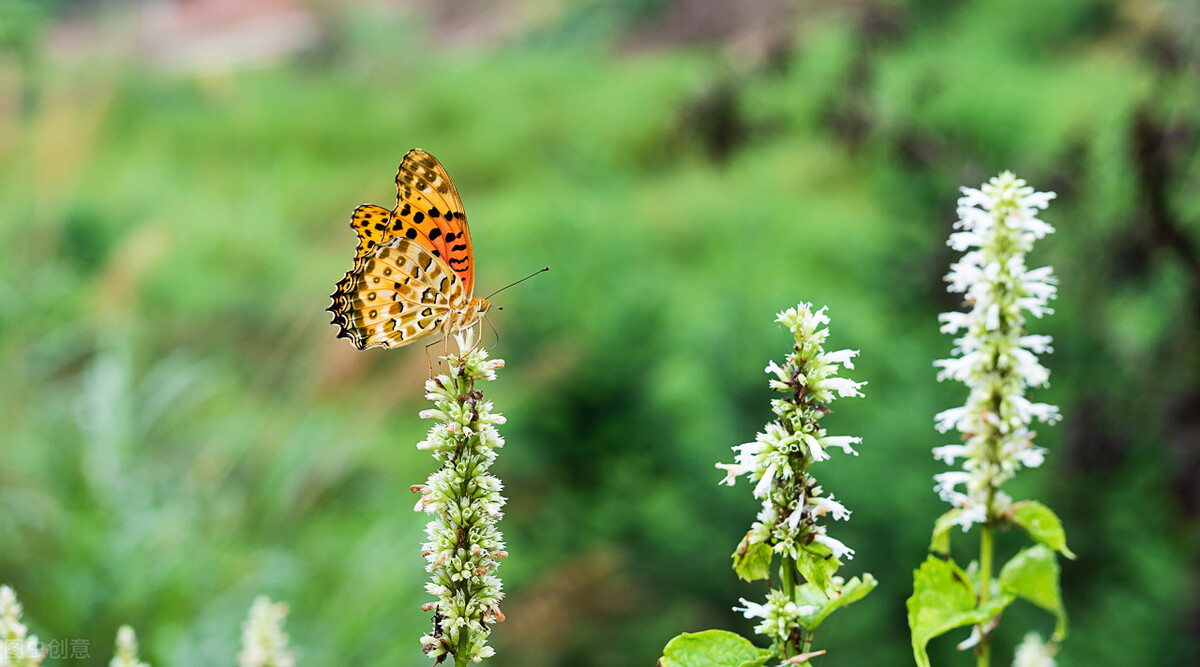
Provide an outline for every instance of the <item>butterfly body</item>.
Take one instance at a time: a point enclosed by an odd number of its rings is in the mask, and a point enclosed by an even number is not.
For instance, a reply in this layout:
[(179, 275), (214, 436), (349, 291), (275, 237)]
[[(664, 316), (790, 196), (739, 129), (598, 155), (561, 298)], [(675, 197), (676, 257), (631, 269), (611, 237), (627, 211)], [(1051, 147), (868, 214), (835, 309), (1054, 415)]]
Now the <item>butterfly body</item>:
[(474, 270), (471, 240), (461, 200), (445, 169), (429, 153), (415, 148), (406, 155), (397, 173), (397, 206), (391, 211), (375, 205), (360, 205), (352, 214), (351, 225), (360, 238), (353, 267), (336, 285), (329, 311), (333, 313), (332, 323), (339, 326), (338, 337), (348, 338), (360, 349), (401, 347), (429, 335), (440, 334), (447, 337), (457, 331), (476, 326), (491, 304), (485, 299), (473, 297)]

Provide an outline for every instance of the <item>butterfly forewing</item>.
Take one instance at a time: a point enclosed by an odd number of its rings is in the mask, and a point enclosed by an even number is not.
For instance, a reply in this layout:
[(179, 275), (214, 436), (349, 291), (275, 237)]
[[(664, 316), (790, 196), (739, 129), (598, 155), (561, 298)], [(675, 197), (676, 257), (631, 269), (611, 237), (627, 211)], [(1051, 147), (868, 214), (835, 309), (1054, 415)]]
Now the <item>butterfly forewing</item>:
[(359, 240), (355, 258), (356, 263), (368, 255), (377, 245), (381, 245), (394, 236), (392, 225), (391, 212), (381, 206), (373, 205), (361, 205), (355, 209), (352, 215), (351, 226), (355, 231)]
[[(357, 267), (361, 261), (378, 246), (393, 238), (391, 212), (384, 208), (376, 205), (359, 205), (352, 214), (351, 227), (355, 231), (359, 241), (353, 265)], [(334, 307), (339, 306), (339, 297), (344, 299), (349, 292), (352, 269), (335, 285), (334, 300)], [(332, 312), (338, 312), (331, 307)]]
[(464, 209), (456, 188), (445, 169), (431, 154), (419, 149), (413, 149), (404, 157), (397, 174), (397, 206), (393, 213), (393, 234), (419, 242), (445, 262), (462, 279), (467, 295), (473, 292), (474, 273), (472, 246)]

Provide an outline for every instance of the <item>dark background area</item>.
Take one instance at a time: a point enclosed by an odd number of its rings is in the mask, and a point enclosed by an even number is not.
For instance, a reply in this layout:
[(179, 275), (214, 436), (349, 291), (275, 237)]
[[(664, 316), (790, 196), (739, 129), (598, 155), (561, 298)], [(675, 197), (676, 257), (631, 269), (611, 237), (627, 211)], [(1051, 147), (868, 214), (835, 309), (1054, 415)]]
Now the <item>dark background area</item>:
[[(407, 487), (424, 480), (434, 463), (417, 449), (426, 361), (420, 349), (358, 352), (336, 337), (324, 309), (355, 248), (348, 215), (361, 202), (392, 206), (397, 162), (414, 145), (438, 155), (456, 181), (471, 221), (482, 294), (549, 264), (553, 271), (497, 297), (498, 354), (509, 363), (487, 394), (509, 419), (497, 472), (507, 486), (506, 621), (494, 630), (495, 665), (651, 665), (672, 635), (712, 627), (752, 633), (731, 606), (766, 589), (736, 580), (728, 558), (757, 509), (746, 484), (719, 488), (717, 469), (770, 418), (764, 365), (789, 349), (774, 313), (801, 300), (831, 306), (831, 348), (859, 348), (867, 398), (838, 403), (829, 432), (864, 437), (858, 458), (835, 456), (817, 475), (855, 515), (829, 532), (858, 551), (845, 573), (873, 572), (879, 589), (820, 628), (821, 666), (912, 664), (904, 605), (942, 503), (933, 492), (934, 413), (965, 400), (962, 386), (936, 383), (932, 361), (950, 353), (935, 316), (960, 304), (943, 290), (957, 190), (1009, 169), (1058, 197), (1043, 217), (1059, 230), (1036, 247), (1031, 265), (1052, 264), (1061, 279), (1057, 313), (1031, 328), (1055, 337), (1051, 385), (1036, 398), (1061, 406), (1065, 422), (1038, 433), (1048, 461), (1008, 485), (1014, 498), (1038, 498), (1060, 513), (1078, 560), (1062, 565), (1071, 629), (1059, 665), (1193, 665), (1200, 661), (1197, 520), (1200, 506), (1200, 6), (1183, 0), (721, 2), (716, 0), (334, 2), (317, 0), (107, 2), (0, 0), (0, 580), (18, 589), (30, 628), (44, 640), (87, 638), (95, 665), (107, 664), (117, 625), (132, 623), (152, 665), (230, 664), (249, 602), (261, 591), (291, 604), (288, 629), (305, 665), (424, 665), (417, 638), (429, 626), (419, 546), (424, 522)], [(1029, 629), (1052, 630), (1050, 615), (1017, 602), (1000, 624), (998, 664)], [(934, 664), (969, 664), (953, 647), (966, 631), (933, 642)], [(976, 537), (955, 539), (960, 562), (976, 551)], [(1007, 533), (998, 542), (1006, 559), (1025, 538)]]

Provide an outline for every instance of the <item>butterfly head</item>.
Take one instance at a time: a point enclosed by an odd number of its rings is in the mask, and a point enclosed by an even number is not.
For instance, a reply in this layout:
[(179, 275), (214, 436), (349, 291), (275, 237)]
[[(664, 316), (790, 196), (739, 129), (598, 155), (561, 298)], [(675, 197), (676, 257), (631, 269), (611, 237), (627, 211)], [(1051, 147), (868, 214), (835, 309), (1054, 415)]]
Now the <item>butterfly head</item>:
[(460, 310), (455, 312), (451, 322), (448, 323), (450, 332), (472, 327), (481, 320), (491, 306), (491, 302), (484, 298), (474, 298), (465, 307)]
[(474, 314), (476, 319), (486, 314), (492, 304), (486, 298), (479, 297), (472, 299), (470, 305), (470, 311)]

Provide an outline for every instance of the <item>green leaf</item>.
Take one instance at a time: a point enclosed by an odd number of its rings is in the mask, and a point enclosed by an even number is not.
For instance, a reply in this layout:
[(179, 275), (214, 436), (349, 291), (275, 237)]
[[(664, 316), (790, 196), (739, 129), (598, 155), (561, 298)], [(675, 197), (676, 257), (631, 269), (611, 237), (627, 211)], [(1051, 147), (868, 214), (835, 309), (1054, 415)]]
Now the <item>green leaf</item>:
[(1065, 533), (1060, 520), (1054, 512), (1044, 505), (1035, 501), (1023, 501), (1012, 505), (1012, 514), (1014, 522), (1028, 533), (1032, 539), (1062, 554), (1066, 557), (1072, 559), (1076, 557), (1069, 549), (1066, 544)]
[(794, 599), (798, 605), (810, 605), (816, 607), (812, 614), (801, 617), (800, 623), (803, 628), (810, 631), (816, 629), (825, 618), (838, 609), (846, 606), (863, 598), (876, 587), (877, 582), (871, 574), (865, 573), (861, 578), (855, 577), (838, 588), (833, 596), (829, 596), (811, 584), (806, 584), (797, 587)]
[(953, 508), (941, 516), (936, 521), (929, 550), (944, 555), (949, 555), (950, 549), (950, 540), (949, 538), (950, 530), (957, 525), (956, 522), (963, 511), (958, 508)]
[(757, 667), (762, 665), (774, 655), (771, 651), (757, 647), (747, 639), (733, 633), (721, 630), (707, 630), (697, 633), (683, 633), (669, 641), (658, 664), (659, 667), (725, 667), (749, 665)]
[(767, 653), (754, 660), (746, 661), (739, 664), (738, 667), (764, 667), (771, 659), (775, 657), (775, 653), (767, 652)]
[(1008, 591), (1054, 614), (1057, 620), (1054, 640), (1060, 641), (1067, 636), (1067, 616), (1063, 606), (1059, 584), (1059, 568), (1054, 552), (1045, 545), (1036, 545), (1020, 552), (1003, 567), (1000, 574), (1000, 585)]
[(831, 597), (836, 596), (836, 588), (833, 584), (832, 577), (841, 564), (832, 554), (832, 549), (819, 542), (813, 542), (802, 549), (797, 560), (797, 567), (805, 581), (819, 588), (826, 596)]
[(734, 571), (740, 579), (749, 582), (768, 578), (773, 552), (770, 546), (764, 543), (751, 544), (749, 540), (752, 533), (747, 533), (732, 555)]
[(929, 667), (930, 663), (925, 647), (931, 639), (957, 627), (984, 623), (1001, 612), (1013, 599), (1013, 593), (1004, 592), (981, 606), (977, 606), (977, 596), (966, 575), (956, 563), (931, 556), (914, 573), (914, 591), (907, 604), (914, 656), (918, 665), (922, 667)]

